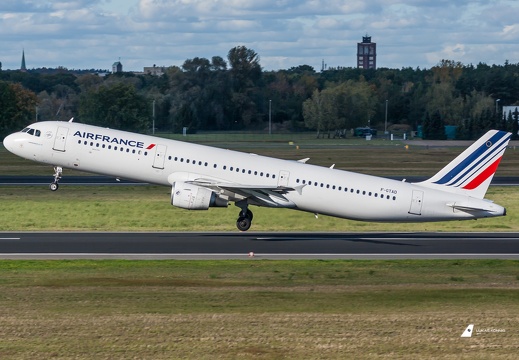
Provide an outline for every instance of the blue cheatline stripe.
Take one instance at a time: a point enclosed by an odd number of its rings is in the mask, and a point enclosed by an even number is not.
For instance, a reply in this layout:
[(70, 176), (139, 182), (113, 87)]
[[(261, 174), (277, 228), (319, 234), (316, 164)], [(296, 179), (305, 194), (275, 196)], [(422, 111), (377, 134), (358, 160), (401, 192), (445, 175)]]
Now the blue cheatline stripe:
[(458, 176), (453, 180), (446, 185), (451, 186), (459, 186), (467, 180), (467, 175), (470, 179), (470, 177), (477, 173), (483, 168), (496, 159), (494, 158), (501, 156), (501, 153), (505, 150), (506, 146), (509, 136), (505, 138), (500, 140), (499, 143), (492, 146), (482, 159), (473, 165), (463, 173)]
[[(458, 174), (468, 167), (487, 151), (494, 148), (495, 143), (497, 142), (507, 135), (508, 133), (503, 131), (499, 131), (480, 146), (456, 166), (440, 179), (434, 182), (434, 183), (443, 185), (454, 179)], [(492, 143), (491, 148), (487, 147), (488, 142)]]

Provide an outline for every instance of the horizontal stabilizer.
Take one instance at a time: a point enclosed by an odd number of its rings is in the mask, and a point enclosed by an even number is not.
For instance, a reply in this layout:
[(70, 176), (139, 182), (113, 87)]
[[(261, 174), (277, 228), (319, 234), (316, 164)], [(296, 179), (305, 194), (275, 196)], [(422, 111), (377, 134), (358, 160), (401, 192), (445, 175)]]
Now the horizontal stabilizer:
[(451, 204), (447, 204), (447, 206), (451, 207), (454, 209), (462, 211), (470, 212), (477, 211), (494, 212), (498, 211), (491, 206), (485, 207), (481, 206), (477, 206), (461, 203), (453, 203)]

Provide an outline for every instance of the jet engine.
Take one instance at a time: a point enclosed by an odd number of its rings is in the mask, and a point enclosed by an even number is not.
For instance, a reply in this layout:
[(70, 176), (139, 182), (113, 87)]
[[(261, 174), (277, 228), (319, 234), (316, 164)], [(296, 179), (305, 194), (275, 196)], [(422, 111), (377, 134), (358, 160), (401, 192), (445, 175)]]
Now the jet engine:
[(221, 197), (213, 191), (209, 189), (195, 185), (183, 182), (175, 182), (173, 185), (171, 195), (171, 204), (174, 206), (191, 210), (206, 210), (210, 207), (228, 207), (228, 200)]

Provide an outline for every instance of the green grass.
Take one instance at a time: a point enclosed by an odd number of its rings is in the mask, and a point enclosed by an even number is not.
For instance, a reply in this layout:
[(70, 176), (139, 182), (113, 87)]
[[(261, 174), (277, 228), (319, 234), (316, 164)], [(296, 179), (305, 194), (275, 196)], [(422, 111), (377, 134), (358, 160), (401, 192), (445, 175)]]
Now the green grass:
[[(458, 358), (462, 354), (472, 359), (497, 358), (513, 358), (517, 352), (517, 314), (519, 310), (518, 262), (490, 260), (436, 261), (273, 261), (258, 260), (236, 261), (3, 261), (0, 265), (1, 278), (0, 285), (0, 358), (57, 358), (250, 359), (331, 359), (384, 357), (389, 358)], [(505, 333), (484, 334), (461, 340), (460, 335), (470, 322), (477, 328), (505, 329)], [(452, 278), (463, 278), (462, 282)]]
[[(519, 262), (499, 260), (295, 261), (250, 260), (240, 261), (0, 261), (0, 359), (56, 358), (61, 359), (181, 359), (371, 359), (375, 358), (514, 359), (519, 350), (517, 343), (519, 303)], [(86, 230), (235, 231), (236, 208), (192, 212), (172, 207), (169, 203), (170, 189), (156, 186), (103, 187), (62, 185), (57, 193), (50, 192), (46, 186), (0, 187), (0, 230)], [(383, 175), (431, 175), (460, 152), (459, 148), (428, 149), (381, 144), (365, 146), (359, 141), (343, 146), (340, 141), (301, 139), (291, 146), (284, 137), (265, 146), (259, 139), (257, 149), (248, 144), (233, 144), (243, 150), (290, 159), (312, 157), (312, 163)], [(255, 208), (254, 231), (519, 231), (519, 190), (506, 187), (491, 187), (487, 197), (508, 208), (508, 217), (475, 221), (420, 224), (380, 224), (356, 222), (280, 209)], [(0, 174), (51, 175), (51, 168), (19, 159), (0, 149)], [(497, 175), (518, 176), (519, 154), (512, 148), (505, 156)], [(504, 329), (506, 333), (484, 333), (464, 340), (459, 337), (468, 324), (475, 324), (475, 329)], [(65, 175), (79, 174), (66, 170)]]
[[(57, 193), (49, 191), (47, 186), (6, 186), (1, 188), (0, 197), (1, 231), (153, 231), (236, 231), (235, 224), (239, 209), (233, 205), (228, 208), (212, 208), (206, 211), (190, 211), (170, 206), (170, 189), (166, 187), (145, 185), (139, 186), (86, 186), (62, 185)], [(487, 197), (506, 207), (509, 215), (503, 217), (473, 221), (463, 221), (432, 223), (402, 224), (372, 223), (353, 221), (324, 216), (315, 219), (314, 214), (284, 209), (275, 209), (252, 207), (254, 214), (253, 231), (325, 231), (348, 232), (409, 231), (519, 231), (519, 189), (512, 187), (491, 187)]]

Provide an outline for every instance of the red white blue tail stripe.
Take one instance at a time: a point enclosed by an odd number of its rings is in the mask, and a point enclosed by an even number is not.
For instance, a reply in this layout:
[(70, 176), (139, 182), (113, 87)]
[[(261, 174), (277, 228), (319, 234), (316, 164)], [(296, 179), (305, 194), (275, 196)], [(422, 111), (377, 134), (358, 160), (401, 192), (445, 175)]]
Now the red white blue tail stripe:
[(425, 182), (421, 183), (422, 185), (431, 184), (442, 186), (445, 191), (449, 188), (461, 190), (471, 191), (471, 196), (483, 197), (493, 176), (495, 173), (511, 137), (511, 133), (495, 130), (491, 130), (482, 137), (439, 172), (434, 176)]

